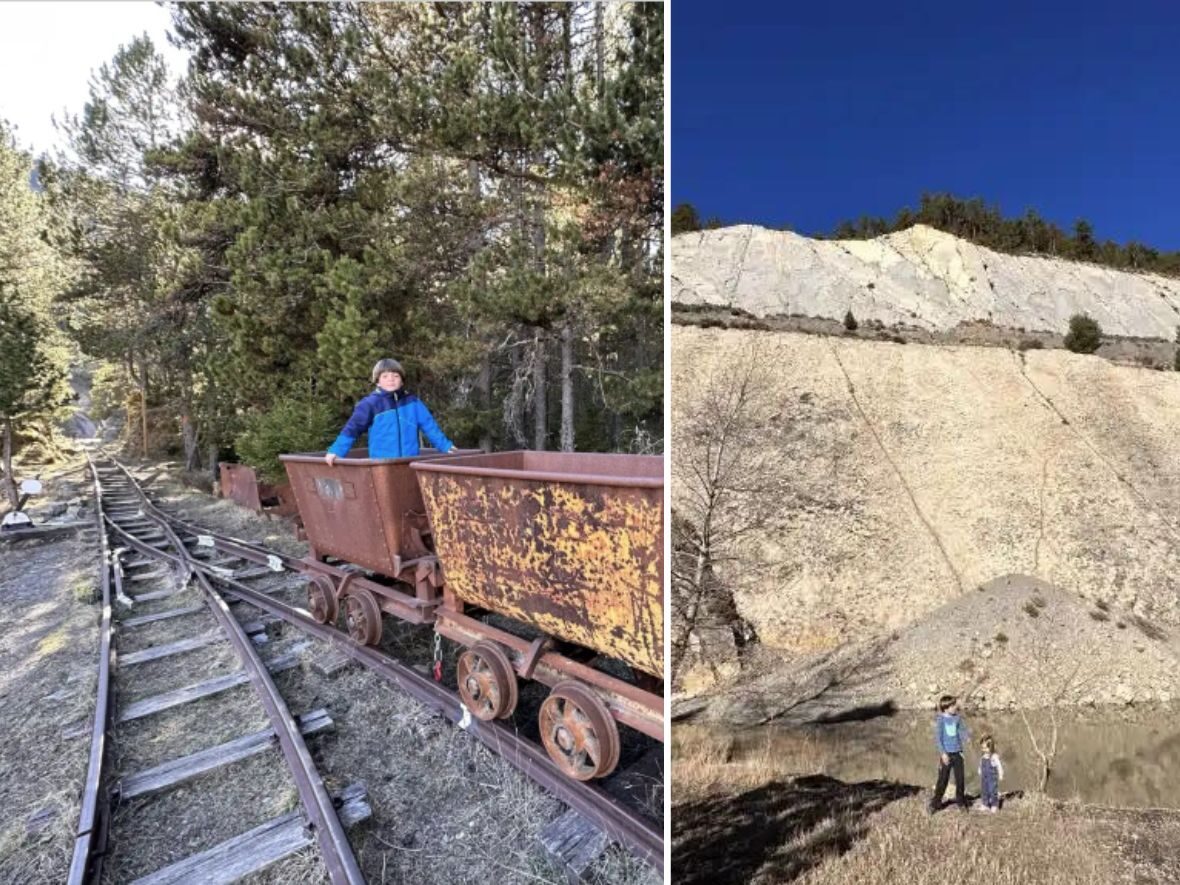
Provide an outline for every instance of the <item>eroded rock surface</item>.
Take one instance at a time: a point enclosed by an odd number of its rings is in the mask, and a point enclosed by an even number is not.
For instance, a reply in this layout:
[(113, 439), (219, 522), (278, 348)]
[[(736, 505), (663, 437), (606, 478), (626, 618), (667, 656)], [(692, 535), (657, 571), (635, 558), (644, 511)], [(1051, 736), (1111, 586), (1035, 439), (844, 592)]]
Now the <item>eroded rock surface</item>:
[[(984, 624), (978, 608), (946, 609), (1005, 575), (1026, 575), (1078, 604), (1061, 610), (1069, 623), (1064, 645), (1110, 663), (1087, 691), (1071, 692), (1071, 703), (1139, 701), (1178, 690), (1170, 636), (1180, 623), (1180, 452), (1180, 375), (1111, 364), (1106, 360), (1058, 351), (1016, 352), (998, 348), (906, 345), (820, 336), (673, 326), (673, 444), (677, 459), (692, 457), (694, 441), (682, 417), (701, 376), (731, 372), (744, 355), (755, 352), (768, 410), (748, 451), (777, 476), (776, 514), (766, 525), (744, 537), (730, 556), (747, 565), (743, 579), (731, 581), (736, 609), (769, 647), (803, 657), (906, 630), (933, 617), (933, 630), (967, 630), (963, 653), (936, 665), (966, 684), (972, 680), (964, 662), (973, 659), (983, 670), (985, 643), (1011, 657), (994, 636), (1005, 631), (1000, 622)], [(888, 695), (906, 704), (929, 704), (930, 693), (951, 687), (926, 676), (917, 652), (890, 680)], [(1002, 706), (1017, 698), (1014, 669), (993, 699)], [(673, 506), (691, 509), (680, 484), (673, 482)], [(1146, 636), (1136, 619), (1169, 635), (1165, 641)], [(1019, 627), (1046, 627), (1050, 619), (1025, 616)], [(738, 494), (732, 507), (747, 506)]]
[(1174, 340), (1180, 317), (1180, 279), (1121, 271), (1093, 264), (1036, 256), (1016, 256), (998, 253), (924, 225), (869, 240), (815, 240), (792, 233), (745, 225), (678, 235), (672, 239), (672, 300), (684, 304), (707, 304), (740, 308), (759, 316), (792, 314), (840, 319), (850, 308), (857, 319), (948, 331), (960, 323), (986, 321), (999, 326), (1032, 331), (1064, 332), (1070, 316), (1083, 311), (1098, 321), (1106, 334)]

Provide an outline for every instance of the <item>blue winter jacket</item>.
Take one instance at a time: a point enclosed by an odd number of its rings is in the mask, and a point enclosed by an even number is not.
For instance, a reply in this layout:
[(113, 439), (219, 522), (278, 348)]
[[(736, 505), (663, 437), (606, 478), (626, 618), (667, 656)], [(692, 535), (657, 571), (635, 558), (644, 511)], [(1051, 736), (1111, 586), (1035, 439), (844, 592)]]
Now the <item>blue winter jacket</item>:
[(345, 457), (361, 435), (368, 431), (368, 458), (392, 458), (416, 456), (420, 453), (419, 431), (425, 434), (433, 446), (441, 452), (448, 452), (454, 445), (442, 432), (428, 409), (414, 394), (401, 390), (390, 393), (378, 388), (360, 401), (340, 434), (327, 451), (340, 457)]
[(957, 714), (940, 713), (936, 718), (935, 727), (935, 733), (936, 743), (940, 753), (961, 753), (968, 739), (968, 730), (961, 716)]

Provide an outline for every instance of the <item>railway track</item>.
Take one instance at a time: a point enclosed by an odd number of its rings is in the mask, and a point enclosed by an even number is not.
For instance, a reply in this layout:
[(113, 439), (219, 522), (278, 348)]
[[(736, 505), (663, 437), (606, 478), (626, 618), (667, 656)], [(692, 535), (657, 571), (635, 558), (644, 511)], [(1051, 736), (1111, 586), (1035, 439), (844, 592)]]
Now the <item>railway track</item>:
[[(293, 651), (264, 661), (248, 633), (168, 523), (144, 515), (139, 490), (122, 469), (92, 463), (98, 536), (102, 555), (102, 612), (98, 693), (86, 783), (68, 882), (100, 882), (107, 859), (134, 850), (138, 832), (150, 826), (132, 819), (112, 823), (112, 806), (125, 800), (176, 790), (197, 776), (260, 753), (277, 743), (303, 810), (282, 815), (243, 832), (227, 833), (223, 840), (133, 880), (144, 883), (231, 881), (266, 867), (315, 843), (332, 883), (360, 883), (364, 881), (340, 819), (356, 821), (368, 815), (361, 790), (348, 790), (339, 814), (313, 762), (302, 735), (331, 725), (323, 709), (295, 718), (288, 708), (270, 675), (298, 662)], [(196, 699), (217, 695), (249, 683), (269, 725), (265, 730), (129, 772), (114, 760), (111, 744), (124, 739), (132, 723), (149, 722), (148, 737), (169, 732), (169, 716)], [(138, 684), (154, 684), (139, 669), (150, 662), (157, 667), (220, 645), (231, 650), (237, 666), (222, 675), (130, 700)], [(113, 614), (116, 597), (146, 604), (172, 599), (190, 591), (201, 601), (117, 621)], [(136, 631), (152, 629), (163, 622), (183, 623), (182, 632), (198, 635), (133, 651)], [(131, 594), (125, 584), (139, 584), (146, 591)], [(196, 632), (213, 620), (216, 629)], [(150, 743), (141, 730), (139, 743)], [(123, 694), (127, 703), (113, 703)]]
[[(662, 825), (595, 784), (571, 780), (552, 761), (543, 748), (519, 734), (509, 722), (479, 720), (470, 715), (455, 692), (426, 677), (384, 651), (358, 643), (341, 630), (316, 622), (306, 610), (286, 604), (273, 596), (291, 576), (302, 578), (307, 568), (301, 560), (251, 542), (213, 532), (167, 513), (153, 503), (128, 471), (115, 463), (92, 467), (105, 530), (99, 532), (106, 562), (109, 555), (107, 537), (141, 554), (136, 565), (147, 561), (166, 562), (171, 569), (194, 580), (210, 602), (228, 617), (227, 600), (248, 605), (267, 618), (285, 621), (307, 636), (329, 643), (333, 649), (460, 727), (572, 809), (610, 840), (616, 841), (657, 870), (662, 866), (663, 848)], [(100, 814), (88, 824), (87, 811), (102, 804), (90, 799), (96, 754), (92, 747), (92, 767), (75, 856), (77, 860), (89, 833), (91, 857), (102, 830)], [(329, 870), (328, 853), (343, 847), (334, 837), (321, 836), (319, 846)], [(121, 586), (104, 587), (104, 624), (109, 618), (111, 589), (118, 596)], [(325, 810), (322, 798), (309, 796), (303, 806)], [(120, 568), (112, 569), (114, 585), (123, 579)], [(203, 637), (188, 637), (177, 644), (203, 641)], [(315, 820), (313, 830), (320, 837), (322, 826)]]

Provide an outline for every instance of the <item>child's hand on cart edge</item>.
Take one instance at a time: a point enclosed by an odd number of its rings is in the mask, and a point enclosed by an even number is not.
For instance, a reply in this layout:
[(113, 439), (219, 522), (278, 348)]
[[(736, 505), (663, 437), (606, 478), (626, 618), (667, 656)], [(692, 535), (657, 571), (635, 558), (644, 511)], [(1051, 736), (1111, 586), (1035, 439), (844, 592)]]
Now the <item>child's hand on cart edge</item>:
[(337, 458), (337, 455), (333, 453), (327, 453), (325, 456), (325, 461), (329, 466), (333, 466)]

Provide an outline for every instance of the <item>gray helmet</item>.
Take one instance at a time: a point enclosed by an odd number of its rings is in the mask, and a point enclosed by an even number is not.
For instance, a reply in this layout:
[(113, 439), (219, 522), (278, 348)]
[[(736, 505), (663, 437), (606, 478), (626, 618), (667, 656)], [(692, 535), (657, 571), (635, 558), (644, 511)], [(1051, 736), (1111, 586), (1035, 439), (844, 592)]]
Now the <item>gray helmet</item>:
[(393, 359), (389, 358), (385, 358), (378, 361), (374, 366), (372, 372), (372, 382), (376, 384), (381, 374), (385, 372), (394, 372), (401, 376), (404, 384), (405, 378), (405, 373), (400, 363)]

